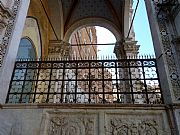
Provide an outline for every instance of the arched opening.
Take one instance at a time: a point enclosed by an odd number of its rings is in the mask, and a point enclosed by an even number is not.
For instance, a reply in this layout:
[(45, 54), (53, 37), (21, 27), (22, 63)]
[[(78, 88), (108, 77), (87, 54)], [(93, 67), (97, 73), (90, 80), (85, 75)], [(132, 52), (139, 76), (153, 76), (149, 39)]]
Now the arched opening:
[(20, 43), (16, 59), (18, 60), (19, 59), (31, 59), (36, 60), (36, 56), (37, 57), (35, 49), (33, 44), (31, 40), (27, 38), (22, 38), (20, 42)]
[(80, 27), (78, 28), (73, 32), (72, 33), (70, 37), (69, 42), (71, 44), (72, 50), (71, 57), (73, 58), (77, 58), (82, 60), (85, 59), (98, 59), (111, 58), (115, 58), (114, 49), (116, 42), (116, 38), (113, 33), (104, 27), (96, 26), (89, 25), (89, 26)]
[(107, 29), (112, 32), (115, 37), (117, 41), (121, 41), (123, 37), (122, 34), (122, 33), (118, 28), (116, 25), (109, 21), (105, 19), (101, 18), (85, 18), (83, 19), (82, 19), (72, 24), (65, 32), (64, 41), (68, 42), (73, 32), (75, 32), (75, 31), (80, 29), (84, 27), (93, 26), (98, 26), (103, 27)]
[[(13, 97), (11, 102), (17, 102), (18, 97), (20, 102), (21, 101), (22, 103), (26, 103), (30, 101), (31, 96), (30, 91), (31, 93), (34, 89), (35, 82), (33, 81), (36, 77), (36, 74), (37, 70), (35, 69), (27, 69), (25, 68), (15, 72), (15, 77), (19, 78), (20, 80), (18, 86), (13, 88), (16, 91), (18, 91), (22, 93), (27, 93), (22, 96), (21, 94), (16, 94), (18, 95)], [(36, 60), (37, 56), (36, 51), (32, 42), (29, 38), (25, 37), (23, 38), (22, 38), (20, 42), (18, 51), (16, 59), (17, 61), (20, 60)], [(25, 82), (21, 81), (24, 80), (25, 80)], [(29, 81), (30, 80), (32, 81)]]
[(40, 31), (40, 27), (37, 19), (33, 17), (29, 16), (26, 19), (25, 24), (22, 35), (22, 39), (24, 39), (20, 42), (23, 44), (29, 40), (29, 45), (31, 41), (32, 47), (33, 48), (34, 48), (35, 53), (36, 57), (35, 59), (43, 57), (42, 56), (42, 38), (41, 34), (42, 35)]

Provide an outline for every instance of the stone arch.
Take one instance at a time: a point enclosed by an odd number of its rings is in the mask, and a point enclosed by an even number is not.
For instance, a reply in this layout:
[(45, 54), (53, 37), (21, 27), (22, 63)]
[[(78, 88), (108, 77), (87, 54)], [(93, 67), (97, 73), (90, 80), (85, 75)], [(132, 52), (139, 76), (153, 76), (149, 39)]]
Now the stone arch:
[(87, 18), (80, 20), (76, 22), (72, 25), (69, 28), (65, 33), (64, 40), (65, 42), (69, 42), (69, 40), (72, 34), (75, 30), (80, 29), (83, 27), (88, 26), (99, 26), (103, 27), (107, 29), (111, 32), (112, 32), (116, 39), (116, 41), (121, 41), (123, 37), (121, 32), (119, 31), (118, 30), (117, 26), (115, 25), (111, 22), (105, 19), (101, 18)]
[(35, 17), (27, 16), (23, 32), (22, 37), (21, 39), (25, 37), (26, 38), (30, 39), (30, 40), (33, 44), (34, 47), (36, 51), (36, 55), (39, 59), (42, 55), (42, 43), (41, 36), (40, 27), (38, 23), (38, 21)]
[[(27, 55), (29, 54), (33, 56), (31, 57), (25, 56), (25, 58), (37, 59), (37, 51), (35, 46), (33, 42), (30, 38), (26, 36), (27, 37), (22, 37), (20, 42), (18, 50), (17, 57), (18, 59), (18, 55), (23, 55), (18, 53), (25, 53), (23, 54)], [(25, 48), (26, 49), (21, 49), (21, 46), (22, 48), (24, 44), (22, 43), (24, 39), (24, 42), (28, 43), (24, 45), (26, 45)]]

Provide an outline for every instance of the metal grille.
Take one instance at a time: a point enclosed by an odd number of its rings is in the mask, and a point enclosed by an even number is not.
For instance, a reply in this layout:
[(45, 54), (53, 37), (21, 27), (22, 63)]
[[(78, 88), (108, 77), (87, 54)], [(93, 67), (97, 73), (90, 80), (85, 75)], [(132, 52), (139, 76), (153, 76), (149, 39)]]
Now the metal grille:
[(158, 74), (156, 68), (156, 59), (125, 59), (123, 60), (84, 60), (50, 61), (18, 61), (16, 62), (7, 97), (6, 103), (89, 103), (93, 104), (104, 103), (121, 103), (144, 104), (159, 104), (163, 103), (161, 90), (159, 84)]

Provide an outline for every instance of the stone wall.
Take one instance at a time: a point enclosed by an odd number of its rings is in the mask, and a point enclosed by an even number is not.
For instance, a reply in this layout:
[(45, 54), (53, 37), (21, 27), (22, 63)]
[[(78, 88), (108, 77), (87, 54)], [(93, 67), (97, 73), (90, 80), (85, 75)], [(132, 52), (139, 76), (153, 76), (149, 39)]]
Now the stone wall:
[(0, 122), (1, 120), (0, 129), (0, 135), (63, 135), (124, 135), (146, 135), (144, 134), (153, 135), (171, 135), (170, 130), (164, 106), (150, 106), (130, 105), (129, 107), (125, 106), (111, 105), (67, 105), (69, 104), (61, 105), (27, 105), (20, 105), (5, 105), (1, 107), (0, 114)]

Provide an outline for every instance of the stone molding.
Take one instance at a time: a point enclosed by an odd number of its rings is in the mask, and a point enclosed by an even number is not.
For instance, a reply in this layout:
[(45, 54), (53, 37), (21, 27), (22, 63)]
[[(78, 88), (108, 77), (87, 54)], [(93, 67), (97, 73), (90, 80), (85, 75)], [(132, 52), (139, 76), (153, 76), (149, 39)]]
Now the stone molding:
[(12, 14), (9, 19), (6, 28), (4, 35), (3, 34), (2, 38), (3, 36), (2, 43), (0, 43), (0, 71), (3, 70), (1, 69), (3, 64), (4, 58), (5, 57), (9, 42), (10, 42), (11, 36), (13, 32), (16, 18), (17, 18), (17, 15), (21, 4), (21, 0), (14, 0), (14, 4), (12, 8)]

